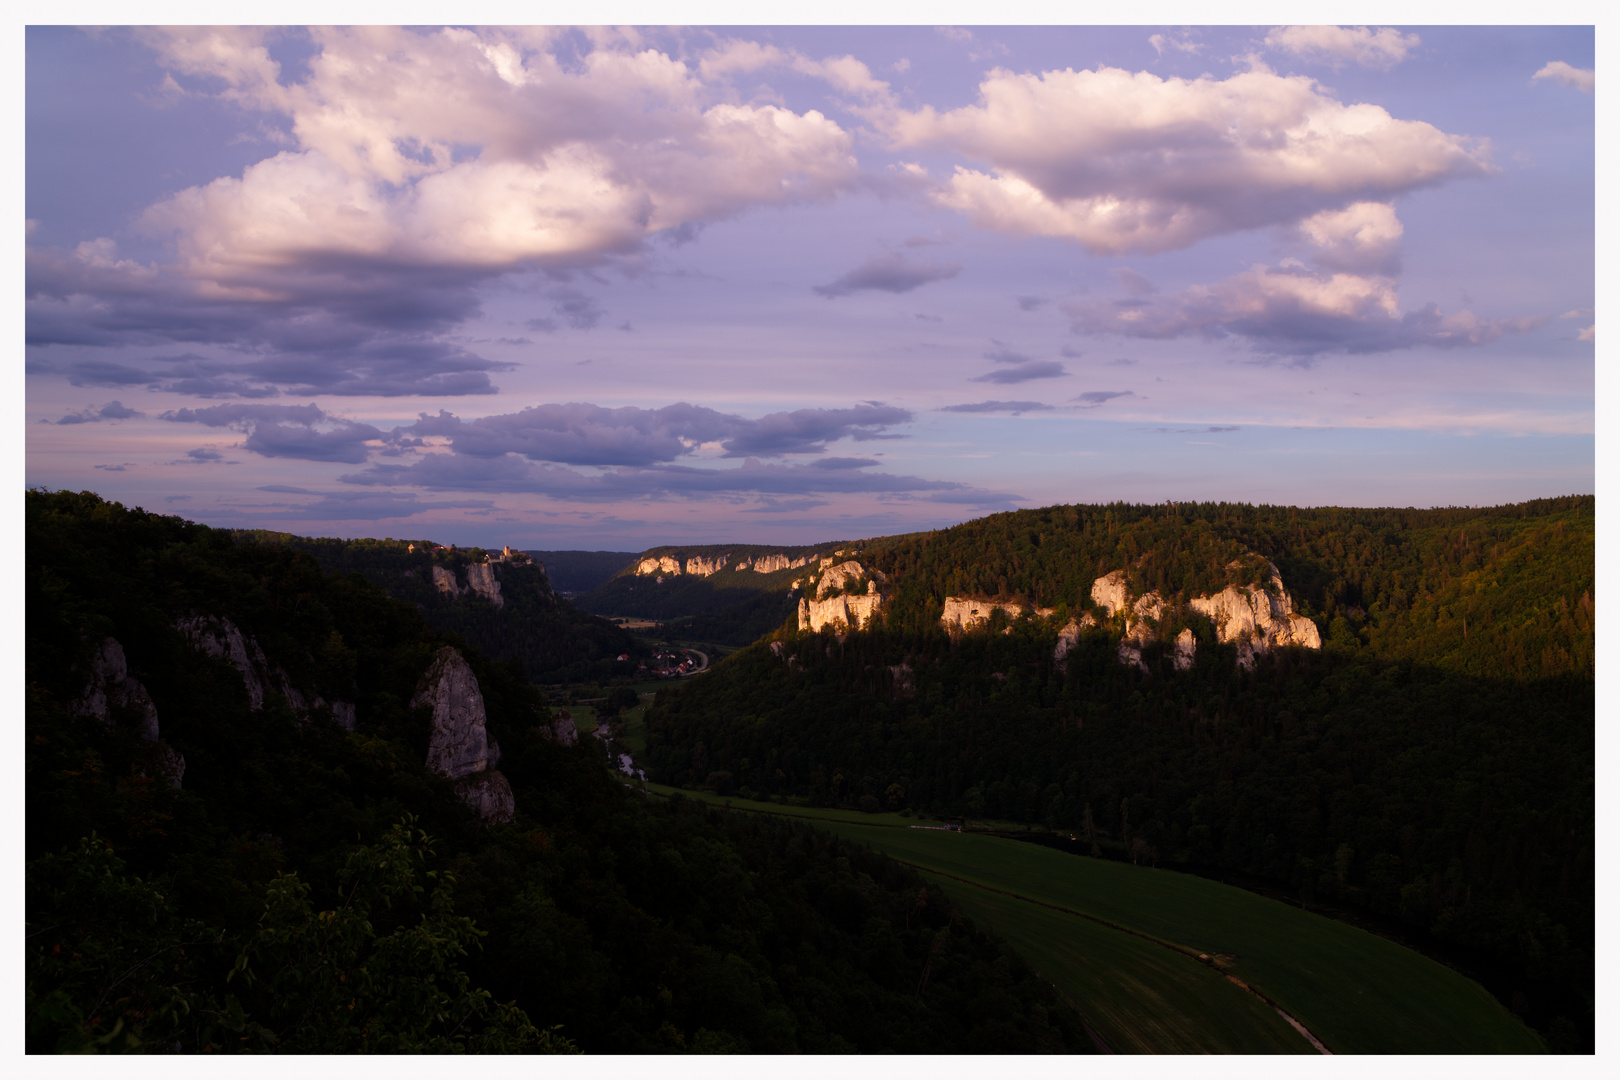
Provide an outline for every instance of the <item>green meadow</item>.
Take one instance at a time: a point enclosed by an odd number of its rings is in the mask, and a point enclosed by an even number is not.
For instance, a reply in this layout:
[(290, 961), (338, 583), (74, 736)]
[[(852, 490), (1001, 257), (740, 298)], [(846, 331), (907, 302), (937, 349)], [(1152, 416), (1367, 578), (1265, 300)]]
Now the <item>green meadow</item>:
[[(1312, 1048), (1277, 1013), (1221, 976), (1228, 973), (1257, 989), (1295, 1017), (1334, 1053), (1543, 1053), (1541, 1041), (1478, 984), (1421, 954), (1344, 923), (1193, 875), (1082, 857), (1028, 843), (984, 835), (911, 828), (920, 821), (898, 815), (790, 807), (684, 792), (735, 809), (800, 817), (937, 875), (966, 915), (987, 921), (1068, 997), (1110, 1048), (1148, 1052), (1309, 1052)], [(1213, 956), (1219, 972), (1174, 947)], [(661, 795), (676, 790), (648, 784)]]

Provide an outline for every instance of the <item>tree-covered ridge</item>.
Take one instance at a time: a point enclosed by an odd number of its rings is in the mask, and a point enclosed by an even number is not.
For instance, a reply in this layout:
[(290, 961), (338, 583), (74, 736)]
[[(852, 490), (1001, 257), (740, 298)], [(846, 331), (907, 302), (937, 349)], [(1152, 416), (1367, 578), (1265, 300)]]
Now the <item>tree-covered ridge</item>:
[(390, 595), (416, 605), (435, 629), (456, 633), (493, 658), (518, 661), (530, 679), (543, 683), (607, 680), (634, 675), (636, 662), (648, 655), (648, 645), (605, 620), (584, 613), (556, 595), (542, 565), (532, 562), (499, 562), (490, 567), (501, 587), (503, 604), (498, 610), (489, 600), (473, 592), (450, 597), (436, 586), (430, 568), (437, 566), (455, 575), (460, 587), (467, 587), (467, 569), (501, 553), (477, 548), (440, 547), (427, 540), (310, 538), (261, 530), (235, 530), (234, 537), (309, 553), (329, 573), (357, 574)]
[[(562, 747), (548, 733), (552, 710), (516, 664), (493, 662), (355, 574), (326, 574), (309, 554), (73, 493), (27, 494), (27, 1034), (28, 1050), (325, 1052), (580, 1049), (593, 1052), (1084, 1050), (1079, 1024), (1006, 948), (955, 916), (946, 897), (891, 861), (801, 830), (747, 823), (694, 807), (652, 804), (610, 778), (594, 739)], [(427, 771), (428, 710), (407, 707), (429, 660), (447, 643), (461, 649), (476, 677), (518, 808), (514, 824), (484, 829), (444, 779)], [(193, 648), (173, 623), (196, 612), (232, 620), (300, 685), (345, 691), (356, 706), (355, 730), (296, 714), (277, 693), (253, 709), (238, 670)], [(143, 772), (139, 736), (73, 710), (94, 643), (109, 635), (123, 644), (131, 676), (151, 692), (164, 739), (186, 757), (179, 789)]]
[[(926, 536), (868, 542), (861, 562), (888, 575), (887, 600), (875, 628), (845, 635), (799, 633), (792, 622), (688, 684), (665, 691), (647, 717), (648, 763), (654, 779), (861, 809), (898, 808), (1027, 822), (1075, 833), (1134, 858), (1245, 873), (1307, 899), (1321, 897), (1399, 921), (1465, 951), (1498, 975), (1503, 1001), (1546, 1032), (1589, 1030), (1593, 926), (1593, 661), (1594, 501), (1578, 497), (1480, 510), (1305, 510), (1253, 506), (1061, 507), (999, 515)], [(1298, 610), (1322, 627), (1323, 651), (1285, 650), (1244, 672), (1206, 624), (1169, 604), (1164, 626), (1195, 630), (1196, 662), (1179, 673), (1162, 643), (1145, 648), (1146, 676), (1119, 662), (1117, 626), (1085, 631), (1061, 665), (1053, 657), (1059, 622), (1090, 604), (1091, 581), (1110, 570), (1127, 570), (1132, 591), (1197, 596), (1252, 577), (1274, 561)], [(1000, 598), (1058, 608), (1053, 619), (991, 619), (990, 632), (949, 636), (938, 621), (945, 596)]]
[(1114, 570), (1126, 570), (1133, 595), (1155, 590), (1165, 597), (1207, 595), (1231, 583), (1258, 582), (1267, 559), (1278, 567), (1297, 612), (1317, 620), (1324, 639), (1385, 656), (1498, 674), (1591, 673), (1595, 547), (1594, 499), (1587, 495), (1490, 508), (1413, 509), (1297, 508), (1218, 503), (1198, 504), (1064, 506), (994, 515), (938, 532), (867, 543), (866, 556), (893, 584), (885, 616), (889, 626), (920, 630), (937, 621), (945, 596), (985, 597), (1076, 610), (1091, 607), (1090, 587), (1095, 578)]

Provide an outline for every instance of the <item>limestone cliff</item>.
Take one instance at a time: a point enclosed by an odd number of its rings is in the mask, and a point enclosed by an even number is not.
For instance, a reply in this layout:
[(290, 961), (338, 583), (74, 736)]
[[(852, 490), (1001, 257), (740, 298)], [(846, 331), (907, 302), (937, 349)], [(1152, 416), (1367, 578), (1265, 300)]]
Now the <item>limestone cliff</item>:
[(940, 623), (947, 631), (958, 632), (970, 630), (979, 624), (987, 623), (994, 610), (1004, 610), (1011, 619), (1017, 619), (1027, 612), (1042, 618), (1051, 616), (1056, 609), (1033, 607), (1015, 602), (1002, 602), (969, 598), (946, 597)]
[[(1269, 564), (1269, 579), (1261, 586), (1229, 586), (1219, 593), (1188, 598), (1186, 606), (1215, 622), (1218, 642), (1237, 645), (1239, 665), (1252, 668), (1256, 656), (1278, 647), (1291, 646), (1321, 649), (1320, 634), (1312, 620), (1295, 613), (1276, 566)], [(1143, 648), (1157, 639), (1158, 627), (1166, 605), (1157, 592), (1148, 592), (1131, 601), (1124, 571), (1114, 571), (1095, 580), (1091, 592), (1093, 601), (1123, 623), (1123, 635), (1117, 651), (1121, 662), (1148, 671), (1142, 656)], [(1190, 629), (1184, 629), (1176, 639), (1173, 662), (1177, 670), (1189, 670), (1196, 656), (1196, 641)]]
[(89, 716), (108, 726), (120, 721), (130, 724), (138, 736), (150, 745), (145, 763), (151, 772), (176, 788), (180, 788), (185, 766), (183, 755), (161, 741), (156, 707), (143, 684), (129, 676), (123, 647), (115, 638), (107, 637), (93, 652), (81, 694), (69, 705), (70, 714)]
[(1189, 606), (1210, 618), (1216, 625), (1218, 641), (1238, 645), (1240, 665), (1251, 667), (1255, 656), (1277, 647), (1293, 645), (1319, 650), (1321, 646), (1320, 634), (1313, 621), (1293, 612), (1291, 599), (1284, 589), (1280, 575), (1275, 565), (1268, 564), (1269, 578), (1262, 586), (1229, 586), (1218, 594), (1190, 599)]
[(255, 711), (263, 709), (269, 693), (280, 693), (288, 705), (301, 721), (306, 721), (315, 713), (328, 710), (334, 721), (347, 730), (353, 730), (356, 722), (355, 707), (352, 703), (337, 701), (329, 703), (317, 693), (311, 700), (292, 683), (285, 669), (269, 661), (258, 644), (251, 636), (245, 635), (229, 619), (208, 615), (195, 615), (177, 620), (175, 626), (193, 647), (209, 656), (228, 661), (242, 677), (250, 708)]
[(434, 564), (431, 568), (432, 583), (443, 594), (451, 598), (461, 595), (466, 591), (458, 582), (455, 572), (448, 568)]
[(729, 554), (723, 554), (712, 560), (699, 556), (693, 556), (687, 559), (685, 566), (685, 574), (702, 577), (711, 575), (725, 568), (730, 557)]
[(868, 625), (880, 606), (881, 596), (873, 592), (854, 595), (838, 595), (822, 599), (801, 598), (799, 606), (799, 630), (816, 631), (829, 627), (839, 632), (860, 629)]
[[(754, 557), (751, 561), (751, 568), (758, 573), (771, 573), (787, 569), (794, 569), (806, 565), (808, 560), (804, 555), (792, 560), (786, 554), (771, 554)], [(737, 569), (741, 570), (748, 566), (748, 559), (743, 562), (739, 563)]]
[(1066, 670), (1066, 657), (1078, 644), (1081, 632), (1087, 629), (1094, 628), (1097, 624), (1096, 620), (1089, 611), (1076, 618), (1071, 618), (1060, 631), (1053, 655), (1057, 667), (1060, 672)]
[[(827, 565), (821, 575), (816, 592), (818, 597), (824, 598), (843, 591), (849, 585), (857, 582), (869, 573), (858, 561), (850, 560), (834, 565)], [(884, 579), (880, 572), (872, 571), (867, 591), (875, 592), (876, 583)]]
[(679, 575), (682, 571), (681, 564), (673, 558), (668, 556), (642, 559), (637, 565), (635, 573), (640, 576), (648, 576), (660, 574)]
[(1192, 667), (1196, 656), (1196, 640), (1190, 628), (1184, 628), (1176, 638), (1173, 659), (1174, 667), (1179, 671), (1187, 670)]
[(433, 710), (426, 765), (432, 771), (456, 781), (455, 792), (487, 823), (510, 821), (514, 812), (510, 785), (494, 767), (499, 761), (499, 748), (486, 729), (485, 703), (475, 675), (457, 649), (447, 646), (440, 649), (420, 681), (409, 707), (427, 707)]
[[(868, 570), (855, 560), (848, 560), (835, 564), (833, 558), (822, 559), (819, 582), (811, 590), (812, 595), (801, 598), (799, 606), (799, 629), (815, 631), (830, 627), (841, 633), (847, 630), (858, 630), (868, 625), (883, 602), (877, 583), (884, 578), (881, 573)], [(858, 582), (864, 577), (869, 578), (866, 593), (845, 595), (843, 589)]]
[(468, 588), (473, 592), (486, 598), (497, 608), (501, 608), (504, 603), (501, 594), (501, 585), (495, 574), (492, 566), (486, 563), (468, 565), (467, 570)]

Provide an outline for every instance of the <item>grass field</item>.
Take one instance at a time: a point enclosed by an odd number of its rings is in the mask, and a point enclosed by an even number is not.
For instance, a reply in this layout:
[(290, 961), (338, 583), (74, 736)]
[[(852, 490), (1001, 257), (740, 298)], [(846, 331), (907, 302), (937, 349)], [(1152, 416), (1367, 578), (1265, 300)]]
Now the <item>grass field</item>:
[(1273, 1010), (1208, 968), (1155, 944), (1078, 917), (1035, 905), (1014, 897), (969, 887), (924, 871), (924, 876), (944, 888), (965, 915), (1006, 940), (1069, 999), (1109, 1048), (1117, 1053), (1315, 1053), (1314, 1049)]
[[(797, 816), (922, 868), (951, 876), (940, 883), (972, 918), (984, 917), (1071, 1000), (1111, 1047), (1161, 1052), (1310, 1049), (1276, 1014), (1199, 962), (1163, 946), (1039, 904), (1056, 905), (1219, 958), (1224, 971), (1255, 987), (1294, 1016), (1336, 1053), (1539, 1053), (1541, 1041), (1478, 984), (1415, 952), (1344, 923), (1196, 876), (1081, 857), (1041, 846), (983, 835), (906, 828), (919, 820), (898, 815), (788, 807), (731, 799), (733, 809)], [(689, 796), (725, 803), (713, 794), (685, 792)], [(1007, 896), (977, 888), (968, 882), (1018, 895)], [(675, 789), (647, 785), (665, 795)]]

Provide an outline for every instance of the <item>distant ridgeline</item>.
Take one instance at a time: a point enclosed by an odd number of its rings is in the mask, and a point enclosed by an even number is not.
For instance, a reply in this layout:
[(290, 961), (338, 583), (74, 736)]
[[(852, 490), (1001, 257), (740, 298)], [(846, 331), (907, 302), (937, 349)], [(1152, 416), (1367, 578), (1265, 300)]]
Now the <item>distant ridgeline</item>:
[[(1364, 908), (1471, 950), (1502, 970), (1525, 1003), (1509, 1005), (1546, 1031), (1556, 1021), (1589, 1031), (1593, 912), (1594, 498), (1570, 497), (1486, 509), (1304, 509), (1236, 504), (1066, 506), (999, 514), (941, 531), (815, 549), (803, 567), (778, 572), (796, 593), (777, 630), (690, 683), (664, 691), (647, 718), (651, 778), (868, 809), (896, 807), (1044, 824), (1139, 860), (1229, 869), (1265, 878), (1300, 895)], [(627, 573), (611, 587), (648, 586)]]
[(579, 737), (517, 669), (430, 627), (423, 611), (364, 580), (368, 573), (427, 585), (432, 569), (487, 592), (445, 599), (497, 611), (488, 595), (499, 582), (504, 613), (545, 593), (538, 568), (409, 551), (407, 543), (309, 542), (355, 573), (328, 573), (293, 537), (267, 543), (78, 493), (26, 494), (26, 807), (25, 1048), (28, 1052), (492, 1053), (579, 1049), (596, 1052), (1077, 1053), (1091, 1048), (1080, 1021), (1006, 945), (962, 918), (941, 890), (901, 864), (798, 824), (719, 814), (689, 800), (651, 801), (611, 777), (598, 740)]
[(859, 545), (823, 544), (797, 547), (754, 545), (717, 545), (653, 548), (634, 557), (610, 580), (576, 599), (583, 609), (603, 615), (629, 615), (666, 621), (677, 620), (668, 631), (678, 636), (727, 644), (746, 644), (779, 627), (794, 612), (799, 597), (791, 595), (795, 579), (804, 578), (806, 566), (814, 566), (840, 548), (855, 550)]
[(598, 680), (634, 674), (636, 661), (648, 655), (648, 645), (605, 620), (586, 615), (555, 595), (544, 565), (525, 552), (448, 548), (425, 540), (312, 538), (262, 530), (234, 530), (232, 534), (243, 540), (280, 545), (311, 554), (330, 573), (357, 573), (389, 594), (416, 604), (434, 629), (456, 633), (491, 657), (520, 661), (528, 678), (539, 683)]

